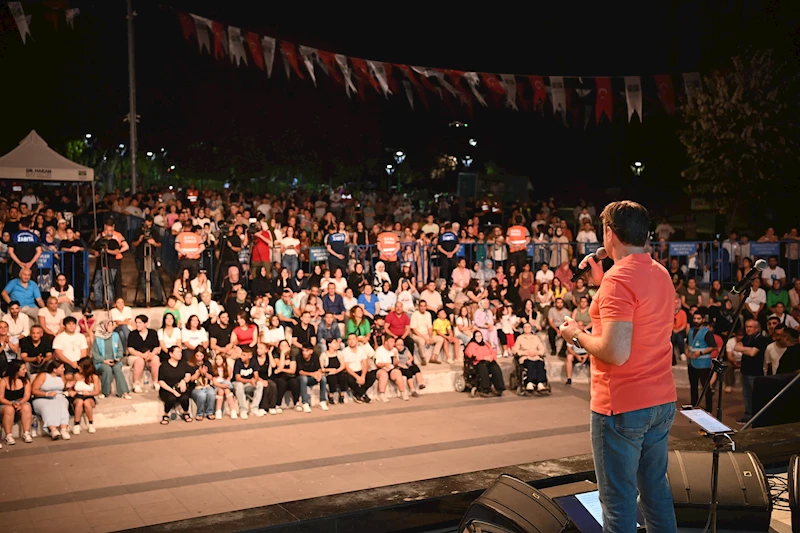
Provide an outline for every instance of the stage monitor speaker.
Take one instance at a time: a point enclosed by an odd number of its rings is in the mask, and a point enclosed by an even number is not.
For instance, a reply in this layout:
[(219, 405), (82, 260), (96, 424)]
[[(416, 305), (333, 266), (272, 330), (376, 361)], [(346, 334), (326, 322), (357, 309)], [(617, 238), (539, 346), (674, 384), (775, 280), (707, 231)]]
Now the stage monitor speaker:
[[(770, 493), (763, 467), (757, 457), (752, 452), (722, 452), (719, 461), (717, 522), (719, 529), (757, 531), (769, 531), (772, 507)], [(712, 452), (690, 452), (670, 451), (667, 473), (672, 493), (678, 526), (701, 528), (706, 525), (711, 498)]]
[(790, 458), (787, 475), (788, 481), (788, 492), (793, 531), (800, 532), (800, 455), (795, 455)]
[(508, 533), (578, 533), (578, 529), (573, 524), (561, 508), (551, 499), (538, 490), (518, 479), (507, 475), (501, 475), (496, 482), (471, 504), (458, 529), (459, 533), (497, 532)]

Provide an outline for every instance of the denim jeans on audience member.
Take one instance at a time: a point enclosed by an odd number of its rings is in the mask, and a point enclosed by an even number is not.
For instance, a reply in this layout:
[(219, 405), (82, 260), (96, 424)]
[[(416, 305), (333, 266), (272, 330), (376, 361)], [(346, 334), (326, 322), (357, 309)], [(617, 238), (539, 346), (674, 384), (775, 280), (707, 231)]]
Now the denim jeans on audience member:
[(115, 330), (118, 334), (123, 348), (123, 352), (127, 354), (127, 349), (128, 339), (130, 335), (130, 331), (129, 327), (125, 325), (120, 325)]
[(292, 278), (299, 268), (299, 257), (296, 255), (289, 255), (283, 254), (281, 261), (282, 266), (288, 270), (290, 274)]
[(666, 473), (668, 461), (668, 435), (674, 420), (676, 410), (674, 402), (620, 414), (608, 416), (592, 412), (591, 421), (591, 440), (600, 497), (603, 506), (604, 532), (612, 533), (636, 531), (637, 511), (637, 486), (648, 533), (674, 533), (677, 529), (672, 496)]
[(240, 413), (247, 412), (247, 397), (252, 397), (250, 411), (256, 411), (259, 407), (263, 392), (263, 382), (259, 381), (256, 386), (249, 384), (242, 383), (237, 381), (234, 385), (234, 388), (237, 401), (239, 405)]
[(311, 402), (308, 390), (319, 383), (320, 387), (320, 401), (327, 401), (327, 377), (323, 373), (321, 379), (318, 383), (315, 377), (299, 375), (301, 397), (304, 404), (310, 404)]
[(745, 407), (744, 418), (747, 422), (753, 416), (753, 392), (754, 382), (757, 376), (746, 375), (742, 375), (742, 390)]
[(203, 388), (195, 388), (191, 393), (191, 397), (197, 406), (197, 416), (205, 416), (213, 415), (215, 411), (215, 406), (216, 392), (215, 388), (211, 386), (208, 386)]

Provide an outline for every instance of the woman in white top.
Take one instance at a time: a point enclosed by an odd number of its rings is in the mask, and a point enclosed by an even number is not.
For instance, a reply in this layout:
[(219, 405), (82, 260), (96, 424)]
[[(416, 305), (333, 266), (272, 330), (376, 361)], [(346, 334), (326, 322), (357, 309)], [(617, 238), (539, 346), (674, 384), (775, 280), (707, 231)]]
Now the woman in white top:
[(463, 306), (459, 311), (458, 315), (455, 320), (455, 335), (462, 343), (464, 347), (468, 344), (477, 330), (470, 317), (472, 311), (469, 306)]
[(167, 354), (171, 347), (179, 345), (182, 346), (181, 330), (177, 326), (175, 317), (171, 312), (164, 315), (162, 328), (157, 332), (161, 348), (161, 353)]
[(201, 328), (199, 318), (195, 315), (191, 315), (186, 321), (186, 327), (181, 332), (181, 338), (183, 349), (183, 355), (185, 360), (192, 357), (198, 346), (202, 346), (208, 351), (209, 341), (207, 332)]
[(58, 305), (58, 299), (51, 295), (47, 300), (46, 307), (38, 309), (38, 319), (39, 325), (43, 328), (45, 333), (54, 336), (64, 331), (63, 321), (65, 317), (65, 313)]
[(190, 283), (191, 291), (195, 296), (199, 298), (204, 292), (211, 292), (211, 283), (207, 276), (206, 270), (200, 270), (197, 275)]
[(277, 347), (282, 340), (286, 340), (286, 333), (284, 328), (280, 323), (279, 317), (276, 314), (269, 318), (268, 328), (263, 331), (261, 338), (263, 343), (267, 345), (271, 351)]
[(198, 302), (194, 297), (191, 292), (186, 292), (183, 296), (183, 301), (178, 305), (178, 309), (183, 325), (186, 325), (189, 317), (194, 316), (200, 317)]
[(72, 286), (68, 284), (66, 276), (63, 274), (59, 274), (56, 278), (54, 285), (50, 290), (50, 295), (57, 298), (58, 302), (58, 307), (64, 311), (65, 316), (73, 313), (74, 309), (74, 290)]
[(133, 327), (134, 329), (133, 320), (132, 309), (126, 305), (123, 297), (117, 297), (114, 306), (110, 311), (110, 318), (115, 324), (115, 330), (120, 337), (124, 348), (127, 350), (127, 340)]
[(299, 268), (299, 255), (298, 257), (300, 241), (294, 236), (294, 228), (289, 225), (286, 229), (286, 235), (280, 242), (282, 254), (281, 262), (282, 266), (288, 270), (290, 274), (290, 277), (294, 277), (295, 273)]
[(329, 283), (333, 283), (336, 289), (335, 292), (343, 296), (348, 286), (347, 279), (343, 277), (343, 273), (341, 269), (337, 268), (334, 273), (334, 276)]
[(400, 279), (399, 289), (396, 295), (396, 301), (402, 303), (404, 312), (409, 315), (413, 312), (415, 307), (414, 300), (414, 294), (412, 291), (411, 282), (407, 279)]
[(345, 291), (343, 298), (343, 301), (346, 312), (349, 313), (352, 308), (358, 305), (358, 301), (354, 296), (353, 290), (348, 287)]

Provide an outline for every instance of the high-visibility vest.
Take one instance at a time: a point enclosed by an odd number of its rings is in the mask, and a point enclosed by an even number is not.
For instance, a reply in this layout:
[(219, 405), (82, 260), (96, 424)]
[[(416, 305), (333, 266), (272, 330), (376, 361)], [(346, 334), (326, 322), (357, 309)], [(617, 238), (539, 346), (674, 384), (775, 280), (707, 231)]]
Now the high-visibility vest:
[(511, 252), (515, 252), (525, 250), (527, 238), (527, 231), (525, 227), (520, 225), (510, 226), (507, 232), (507, 239)]
[(380, 254), (380, 259), (384, 261), (388, 261), (392, 262), (397, 260), (397, 254), (400, 249), (398, 236), (393, 232), (383, 232), (378, 235), (378, 242)]
[(201, 251), (200, 250), (200, 246), (202, 242), (201, 237), (197, 234), (193, 232), (186, 232), (184, 231), (177, 235), (176, 240), (180, 245), (181, 253), (184, 256), (189, 259), (199, 259)]

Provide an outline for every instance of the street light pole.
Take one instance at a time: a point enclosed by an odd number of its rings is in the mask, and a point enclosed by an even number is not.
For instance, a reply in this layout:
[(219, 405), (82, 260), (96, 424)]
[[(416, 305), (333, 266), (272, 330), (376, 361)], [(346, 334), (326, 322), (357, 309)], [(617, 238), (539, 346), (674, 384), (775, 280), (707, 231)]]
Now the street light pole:
[(127, 0), (127, 25), (128, 47), (129, 100), (130, 151), (131, 163), (131, 188), (132, 194), (135, 194), (137, 189), (137, 181), (136, 160), (137, 154), (136, 91), (135, 68), (134, 31), (134, 14), (132, 6), (132, 0)]

